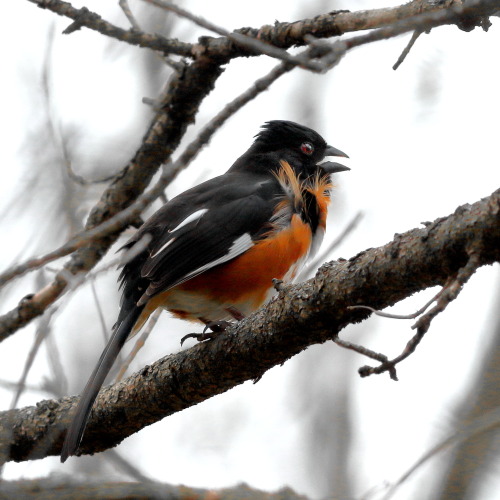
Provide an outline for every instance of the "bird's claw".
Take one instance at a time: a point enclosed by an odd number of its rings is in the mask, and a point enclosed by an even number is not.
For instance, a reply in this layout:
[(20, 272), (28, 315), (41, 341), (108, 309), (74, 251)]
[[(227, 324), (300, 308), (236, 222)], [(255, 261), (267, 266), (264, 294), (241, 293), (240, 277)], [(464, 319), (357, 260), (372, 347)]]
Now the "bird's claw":
[[(212, 321), (207, 323), (202, 333), (191, 333), (186, 335), (182, 338), (180, 342), (181, 346), (183, 345), (184, 341), (190, 338), (193, 338), (200, 342), (208, 340), (212, 340), (219, 336), (220, 334), (225, 332), (232, 323), (228, 321)], [(212, 331), (207, 331), (209, 329)]]

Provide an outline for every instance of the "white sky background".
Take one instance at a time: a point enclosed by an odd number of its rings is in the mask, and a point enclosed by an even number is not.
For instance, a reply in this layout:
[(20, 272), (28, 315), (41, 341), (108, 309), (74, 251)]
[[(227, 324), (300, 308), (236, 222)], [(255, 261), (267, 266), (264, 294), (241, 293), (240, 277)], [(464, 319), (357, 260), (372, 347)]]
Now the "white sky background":
[[(319, 93), (319, 122), (313, 125), (329, 143), (349, 153), (351, 172), (336, 176), (337, 189), (327, 236), (333, 239), (360, 209), (366, 214), (357, 229), (332, 256), (348, 258), (362, 250), (388, 243), (394, 235), (453, 212), (457, 206), (487, 196), (499, 186), (500, 170), (498, 157), (500, 68), (498, 61), (500, 22), (496, 18), (490, 31), (461, 32), (455, 27), (440, 28), (420, 37), (404, 64), (395, 72), (391, 68), (410, 37), (365, 46), (350, 54), (327, 76), (310, 75), (295, 69), (226, 124), (199, 158), (168, 190), (170, 197), (187, 188), (193, 181), (223, 173), (248, 146), (261, 124), (270, 119), (298, 120), (308, 92)], [(499, 265), (478, 270), (455, 302), (435, 320), (416, 353), (398, 367), (399, 383), (392, 382), (386, 375), (360, 379), (356, 369), (368, 361), (357, 355), (318, 345), (264, 376), (258, 384), (246, 384), (141, 431), (118, 448), (148, 475), (166, 482), (193, 486), (226, 487), (242, 481), (269, 491), (287, 485), (312, 496), (320, 494), (302, 462), (304, 437), (292, 383), (300, 377), (322, 385), (322, 391), (336, 390), (335, 377), (351, 378), (353, 425), (356, 447), (350, 461), (357, 497), (400, 476), (445, 433), (453, 418), (453, 407), (474, 372), (478, 349), (488, 341), (486, 324), (493, 319), (492, 303), (498, 288)], [(17, 2), (3, 19), (0, 35), (4, 63), (0, 100), (4, 163), (0, 168), (0, 206), (6, 203), (27, 178), (25, 159), (19, 154), (34, 123), (32, 101), (27, 102), (26, 92), (40, 76), (48, 28), (56, 22), (52, 80), (57, 121), (62, 130), (82, 127), (78, 156), (83, 170), (99, 178), (99, 162), (126, 131), (135, 130), (138, 142), (149, 120), (139, 100), (150, 92), (147, 83), (134, 79), (134, 69), (142, 55), (142, 49), (121, 46), (85, 29), (66, 37), (59, 34), (70, 22), (25, 2)], [(101, 348), (100, 327), (88, 289), (79, 293), (55, 321), (55, 333), (63, 351), (78, 341), (82, 347), (62, 359), (74, 393), (80, 391), (86, 381), (71, 373), (76, 364), (88, 364), (88, 374)], [(253, 2), (187, 1), (182, 6), (229, 29), (290, 21), (319, 13), (305, 2)], [(233, 61), (205, 103), (190, 134), (195, 133), (228, 99), (236, 96), (277, 63), (262, 57)], [(392, 356), (400, 352), (412, 334), (411, 322), (373, 318), (361, 325), (347, 328), (341, 336)], [(0, 222), (11, 243), (2, 247), (0, 267), (5, 268), (22, 250), (25, 257), (54, 247), (65, 239), (46, 241), (42, 233), (50, 224), (35, 218), (34, 210), (14, 225), (10, 217)], [(179, 349), (179, 339), (193, 327), (164, 316), (135, 365), (135, 369)], [(0, 350), (0, 379), (18, 380), (34, 331), (30, 326), (3, 343)], [(78, 471), (88, 459), (74, 458), (62, 467), (56, 457), (43, 460), (6, 466), (4, 478), (35, 477), (54, 471)], [(333, 361), (347, 360), (340, 372), (296, 373), (302, 361), (329, 348)], [(409, 499), (432, 481), (432, 470), (439, 462), (434, 460), (403, 487), (396, 498)], [(98, 282), (98, 291), (111, 299), (103, 301), (109, 327), (117, 313), (116, 294), (110, 295), (116, 276), (112, 273)], [(98, 12), (106, 19), (127, 27), (116, 3), (95, 1), (76, 2)], [(437, 290), (428, 290), (397, 305), (393, 312), (407, 314), (421, 307)], [(23, 295), (33, 291), (33, 282), (28, 280), (2, 299), (1, 313), (11, 309)], [(361, 9), (399, 5), (389, 1), (367, 2), (337, 2), (333, 8)], [(176, 26), (175, 36), (191, 42), (201, 33), (184, 20)], [(118, 169), (132, 156), (139, 142), (121, 148), (112, 161)], [(28, 380), (36, 385), (47, 370), (43, 350)], [(20, 405), (34, 404), (48, 395), (27, 391)], [(484, 498), (495, 499), (494, 477), (500, 468), (493, 470)], [(9, 407), (12, 394), (0, 389), (2, 409)], [(82, 321), (86, 332), (76, 337), (71, 330)], [(48, 191), (41, 189), (41, 205)], [(332, 8), (326, 1), (324, 12)]]

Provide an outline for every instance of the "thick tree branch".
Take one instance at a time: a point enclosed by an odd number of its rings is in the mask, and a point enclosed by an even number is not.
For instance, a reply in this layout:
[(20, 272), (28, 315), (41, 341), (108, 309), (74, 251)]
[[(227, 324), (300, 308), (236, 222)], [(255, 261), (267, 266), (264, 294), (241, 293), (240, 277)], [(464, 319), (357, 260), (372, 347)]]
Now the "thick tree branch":
[[(341, 260), (323, 265), (314, 278), (302, 284), (282, 287), (277, 297), (256, 313), (240, 322), (218, 338), (164, 358), (134, 374), (118, 384), (107, 387), (100, 394), (81, 447), (81, 453), (95, 453), (116, 445), (126, 437), (146, 426), (244, 382), (258, 379), (270, 368), (284, 362), (310, 345), (334, 339), (345, 326), (368, 318), (368, 311), (351, 310), (348, 306), (362, 304), (381, 310), (427, 287), (445, 284), (467, 266), (471, 248), (475, 249), (476, 263), (481, 266), (500, 261), (500, 189), (488, 197), (474, 204), (461, 206), (450, 216), (441, 218), (421, 229), (414, 229), (398, 236), (385, 246), (364, 251), (348, 260)], [(9, 450), (3, 460), (21, 461), (59, 454), (65, 430), (78, 397), (40, 402), (37, 406), (0, 413), (0, 450)]]

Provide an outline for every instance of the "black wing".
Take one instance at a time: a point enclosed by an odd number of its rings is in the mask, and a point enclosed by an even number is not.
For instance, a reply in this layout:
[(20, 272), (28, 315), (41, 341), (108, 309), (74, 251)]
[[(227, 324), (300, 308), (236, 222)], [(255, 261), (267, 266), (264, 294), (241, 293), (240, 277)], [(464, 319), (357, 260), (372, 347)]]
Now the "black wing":
[(125, 246), (129, 248), (147, 234), (152, 234), (152, 239), (145, 251), (125, 266), (121, 275), (124, 296), (121, 317), (125, 317), (129, 300), (142, 304), (153, 296), (181, 283), (215, 266), (232, 259), (245, 251), (270, 228), (269, 224), (277, 204), (283, 196), (283, 190), (273, 176), (239, 175), (227, 174), (204, 183), (171, 200), (150, 219)]

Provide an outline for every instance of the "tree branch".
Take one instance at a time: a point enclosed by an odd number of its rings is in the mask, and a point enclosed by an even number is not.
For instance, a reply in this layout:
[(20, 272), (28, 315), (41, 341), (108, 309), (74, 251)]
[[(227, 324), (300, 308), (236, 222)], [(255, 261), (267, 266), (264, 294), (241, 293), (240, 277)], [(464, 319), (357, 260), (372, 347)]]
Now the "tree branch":
[[(444, 285), (464, 268), (469, 260), (471, 247), (475, 249), (475, 263), (481, 266), (500, 261), (500, 188), (490, 196), (473, 204), (460, 207), (450, 216), (438, 219), (424, 228), (414, 229), (398, 236), (385, 246), (366, 250), (349, 259), (330, 262), (322, 266), (314, 278), (302, 284), (281, 287), (277, 298), (212, 341), (199, 344), (187, 350), (165, 357), (115, 385), (106, 387), (99, 396), (80, 449), (82, 453), (95, 453), (116, 445), (126, 437), (148, 425), (249, 380), (259, 379), (270, 368), (284, 362), (310, 345), (333, 339), (349, 324), (358, 322), (368, 317), (370, 312), (348, 309), (350, 305), (367, 304), (376, 309), (388, 307), (420, 290), (433, 286)], [(9, 450), (3, 460), (19, 461), (59, 454), (65, 432), (78, 397), (70, 397), (59, 400), (42, 401), (36, 406), (0, 413), (0, 450)]]
[(83, 27), (85, 27), (101, 34), (132, 45), (166, 53), (176, 54), (182, 56), (190, 56), (192, 51), (192, 44), (181, 42), (175, 39), (169, 39), (157, 34), (149, 34), (134, 29), (126, 30), (104, 20), (97, 14), (84, 7), (80, 9), (74, 8), (71, 3), (59, 0), (27, 0), (35, 4), (40, 8), (49, 10), (59, 15), (73, 20), (74, 22), (64, 30), (63, 34), (69, 34)]
[(2, 481), (0, 485), (0, 497), (5, 498), (18, 498), (40, 500), (53, 500), (57, 498), (84, 498), (88, 500), (103, 500), (101, 499), (127, 500), (131, 499), (142, 500), (160, 499), (165, 500), (234, 500), (238, 499), (255, 500), (307, 500), (307, 497), (298, 494), (289, 488), (283, 488), (275, 493), (266, 492), (251, 488), (244, 484), (233, 487), (218, 490), (176, 486), (154, 482), (119, 482), (99, 483), (87, 481), (79, 483), (68, 481), (67, 477), (59, 478), (50, 477), (36, 480)]

